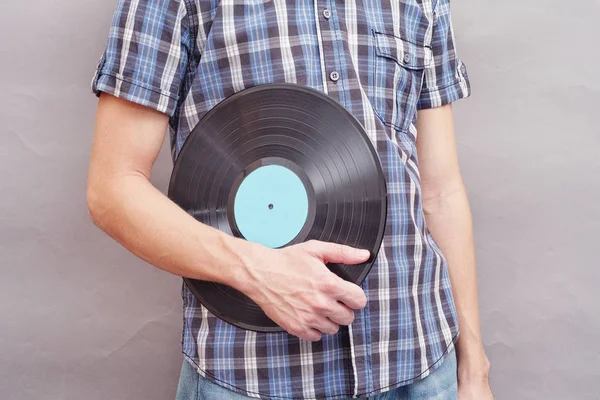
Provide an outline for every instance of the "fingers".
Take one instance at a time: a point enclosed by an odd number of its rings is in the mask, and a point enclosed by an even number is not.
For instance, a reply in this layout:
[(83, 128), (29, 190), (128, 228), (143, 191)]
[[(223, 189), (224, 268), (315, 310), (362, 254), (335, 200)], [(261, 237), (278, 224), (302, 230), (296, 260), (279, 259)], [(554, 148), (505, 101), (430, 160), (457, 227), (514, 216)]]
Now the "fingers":
[(345, 304), (349, 308), (355, 310), (359, 310), (365, 307), (367, 302), (366, 296), (362, 288), (355, 284), (344, 280), (336, 276), (338, 278), (337, 287), (339, 288), (337, 292), (333, 294), (337, 300)]
[(325, 263), (330, 263), (357, 264), (367, 261), (370, 257), (370, 252), (367, 250), (354, 248), (349, 246), (326, 242), (312, 240), (305, 243), (310, 252), (321, 259)]
[[(305, 243), (308, 247), (308, 250), (325, 262), (332, 262), (348, 264), (354, 264), (364, 262), (370, 258), (370, 251), (356, 249), (349, 246), (326, 242), (312, 240)], [(322, 288), (324, 292), (330, 295), (335, 299), (345, 304), (350, 309), (358, 310), (365, 307), (367, 300), (364, 291), (356, 284), (346, 281), (331, 272), (330, 278), (322, 281)]]
[(354, 321), (354, 312), (340, 303), (336, 303), (332, 310), (324, 315), (316, 315), (310, 324), (312, 329), (316, 330), (325, 334), (331, 335), (336, 334), (339, 330), (340, 325), (348, 326)]
[(364, 308), (366, 305), (367, 299), (365, 294), (361, 287), (351, 282), (345, 280), (330, 272), (326, 277), (322, 277), (319, 283), (319, 288), (322, 293), (336, 301), (343, 303), (347, 307), (354, 310), (358, 310)]
[[(296, 323), (293, 323), (288, 326), (282, 326), (288, 333), (301, 339), (309, 341), (317, 341), (321, 340), (323, 334), (321, 330), (308, 325)], [(316, 318), (310, 325), (319, 325), (324, 329), (328, 329), (332, 330), (332, 328), (324, 324), (317, 323)]]
[(332, 335), (336, 334), (339, 330), (339, 325), (335, 323), (326, 317), (321, 316), (316, 318), (311, 327), (325, 334)]
[(326, 312), (326, 316), (333, 322), (339, 325), (343, 325), (345, 326), (350, 325), (353, 321), (355, 316), (353, 310), (349, 308), (340, 302), (336, 302), (331, 312), (327, 313)]
[(306, 329), (302, 335), (297, 337), (304, 340), (313, 341), (317, 341), (321, 340), (322, 336), (322, 332), (316, 329), (308, 328), (310, 329)]
[(343, 304), (331, 299), (323, 297), (315, 299), (311, 303), (311, 311), (305, 314), (294, 321), (289, 321), (283, 328), (293, 335), (305, 340), (316, 341), (321, 340), (322, 334), (332, 335), (338, 333), (340, 325), (348, 326), (354, 321), (354, 312)]

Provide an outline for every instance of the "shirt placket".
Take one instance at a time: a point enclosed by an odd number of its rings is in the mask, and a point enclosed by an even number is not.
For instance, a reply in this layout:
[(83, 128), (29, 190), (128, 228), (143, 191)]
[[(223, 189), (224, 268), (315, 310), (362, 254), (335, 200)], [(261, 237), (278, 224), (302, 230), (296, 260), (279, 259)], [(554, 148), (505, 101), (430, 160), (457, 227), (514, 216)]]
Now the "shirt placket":
[(333, 9), (334, 5), (330, 0), (315, 0), (314, 2), (316, 23), (318, 32), (321, 63), (324, 91), (338, 102), (344, 104), (344, 95), (343, 66), (341, 62), (342, 56), (340, 49), (342, 45), (338, 39), (340, 33), (335, 30), (339, 25), (336, 14)]
[[(344, 54), (344, 46), (341, 37), (339, 16), (337, 12), (335, 2), (330, 0), (314, 0), (315, 14), (319, 46), (324, 91), (335, 100), (347, 108), (351, 107), (347, 81), (348, 73), (345, 63), (348, 56)], [(368, 310), (364, 309), (356, 312), (355, 322), (347, 328), (351, 347), (352, 365), (347, 367), (353, 372), (353, 395), (368, 393), (373, 390), (371, 367), (371, 359), (369, 353), (369, 343)]]

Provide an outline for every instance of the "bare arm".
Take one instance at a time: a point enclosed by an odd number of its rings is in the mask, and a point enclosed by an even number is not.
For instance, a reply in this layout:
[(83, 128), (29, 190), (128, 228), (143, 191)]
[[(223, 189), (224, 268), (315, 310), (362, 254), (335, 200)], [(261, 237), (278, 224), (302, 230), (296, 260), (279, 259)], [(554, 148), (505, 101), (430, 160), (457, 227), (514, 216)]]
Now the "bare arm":
[[(457, 344), (457, 353), (459, 364), (459, 398), (487, 399), (492, 393), (482, 392), (469, 393), (473, 390), (486, 390), (489, 371), (489, 363), (484, 351), (481, 338), (478, 310), (478, 300), (475, 256), (470, 208), (459, 168), (456, 150), (451, 104), (442, 107), (423, 110), (419, 110), (417, 127), (418, 131), (417, 148), (423, 195), (423, 204), (426, 220), (430, 231), (448, 261), (450, 277), (453, 289), (461, 334)], [(484, 389), (470, 382), (484, 383)]]
[(213, 228), (200, 224), (166, 197), (150, 183), (150, 173), (164, 140), (168, 121), (167, 116), (147, 108), (102, 94), (99, 104), (88, 179), (88, 206), (93, 222), (138, 257), (162, 269), (177, 275), (232, 284), (237, 269), (244, 263), (243, 254), (248, 252), (249, 243), (228, 236)]
[(352, 310), (364, 307), (366, 298), (360, 287), (342, 280), (325, 267), (325, 262), (361, 263), (369, 257), (369, 253), (359, 252), (349, 247), (319, 242), (311, 242), (276, 250), (233, 237), (197, 221), (176, 205), (150, 183), (150, 172), (162, 145), (168, 122), (166, 115), (103, 93), (98, 108), (88, 181), (87, 195), (89, 212), (94, 223), (135, 255), (157, 267), (177, 275), (227, 284), (243, 292), (255, 301), (277, 323), (294, 335), (310, 340), (319, 340), (322, 333), (334, 333), (339, 324), (350, 324), (354, 317)]

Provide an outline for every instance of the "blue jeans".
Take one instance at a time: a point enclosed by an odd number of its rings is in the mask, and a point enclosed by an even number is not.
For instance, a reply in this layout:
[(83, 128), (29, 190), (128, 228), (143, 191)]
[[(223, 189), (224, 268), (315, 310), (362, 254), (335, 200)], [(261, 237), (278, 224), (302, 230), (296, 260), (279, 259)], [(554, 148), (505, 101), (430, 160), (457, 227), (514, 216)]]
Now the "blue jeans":
[[(457, 400), (457, 362), (455, 353), (453, 350), (441, 365), (427, 377), (410, 384), (377, 395), (361, 398), (372, 400)], [(250, 398), (220, 386), (200, 376), (189, 362), (184, 360), (177, 392), (176, 400), (246, 400)]]

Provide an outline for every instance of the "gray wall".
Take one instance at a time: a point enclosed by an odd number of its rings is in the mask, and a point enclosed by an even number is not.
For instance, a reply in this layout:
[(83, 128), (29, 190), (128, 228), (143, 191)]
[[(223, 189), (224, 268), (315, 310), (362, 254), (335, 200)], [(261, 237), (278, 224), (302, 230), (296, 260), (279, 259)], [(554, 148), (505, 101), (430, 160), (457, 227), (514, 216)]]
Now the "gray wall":
[[(599, 289), (600, 271), (596, 255), (600, 230), (600, 129), (596, 118), (600, 111), (598, 0), (452, 1), (459, 52), (469, 68), (474, 96), (455, 105), (460, 162), (471, 200), (476, 233), (482, 320), (486, 347), (493, 366), (492, 384), (498, 399), (600, 399)], [(0, 188), (0, 399), (166, 399), (174, 396), (180, 363), (180, 280), (143, 264), (91, 225), (87, 216), (84, 194), (96, 99), (87, 91), (93, 70), (104, 45), (115, 0), (77, 0), (31, 1), (3, 0), (0, 4)], [(153, 183), (166, 190), (171, 165), (166, 146), (154, 170)]]

